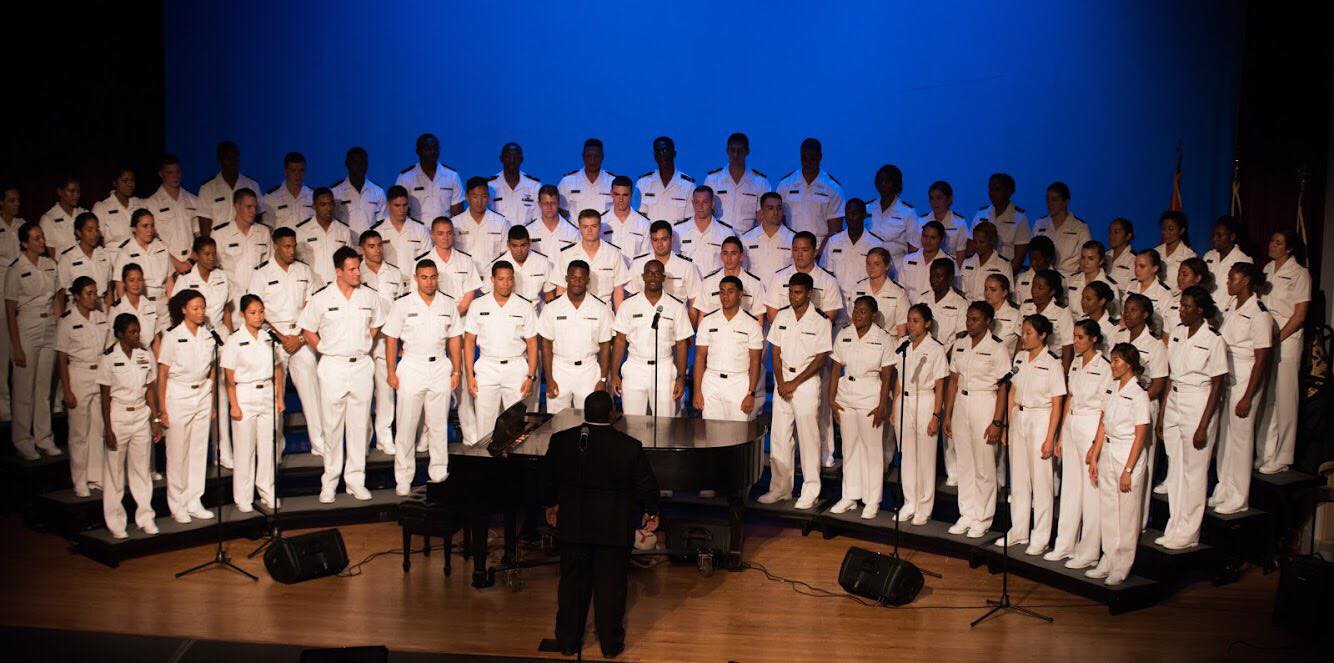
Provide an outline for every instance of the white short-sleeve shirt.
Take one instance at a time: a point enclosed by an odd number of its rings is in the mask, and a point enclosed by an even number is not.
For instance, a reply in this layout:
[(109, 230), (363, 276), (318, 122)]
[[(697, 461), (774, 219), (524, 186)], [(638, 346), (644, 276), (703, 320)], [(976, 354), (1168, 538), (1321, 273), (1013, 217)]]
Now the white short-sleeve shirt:
[(1253, 295), (1238, 306), (1236, 297), (1231, 297), (1223, 309), (1223, 322), (1219, 331), (1232, 355), (1251, 355), (1242, 360), (1253, 360), (1253, 350), (1272, 347), (1276, 331), (1276, 327), (1272, 317), (1263, 303), (1259, 301), (1257, 296)]
[(844, 194), (840, 183), (822, 169), (809, 183), (799, 169), (788, 174), (781, 180), (776, 189), (783, 199), (785, 216), (790, 227), (796, 232), (807, 231), (813, 233), (820, 241), (830, 234), (827, 220), (843, 217), (844, 211)]
[[(844, 304), (842, 291), (835, 276), (817, 265), (812, 265), (810, 272), (804, 272), (812, 277), (814, 288), (811, 293), (811, 303), (826, 314), (832, 316), (842, 309)], [(778, 309), (789, 305), (788, 284), (791, 276), (799, 271), (795, 265), (789, 265), (777, 273), (771, 281), (772, 286), (766, 292), (766, 306)]]
[(594, 180), (589, 180), (582, 167), (564, 174), (558, 185), (560, 196), (560, 207), (568, 211), (571, 218), (576, 218), (583, 209), (592, 209), (601, 213), (611, 208), (611, 184), (616, 175), (601, 169)]
[[(665, 292), (682, 301), (698, 300), (702, 292), (700, 271), (690, 259), (680, 255), (670, 254), (664, 264), (665, 278), (663, 286)], [(636, 257), (629, 267), (629, 279), (626, 284), (626, 294), (637, 294), (643, 290), (643, 271), (646, 263), (652, 260), (663, 260), (652, 254), (645, 254)]]
[[(758, 277), (743, 269), (738, 269), (738, 273), (731, 275), (739, 279), (742, 283), (741, 308), (758, 318), (766, 312), (765, 297), (766, 289)], [(721, 308), (719, 297), (721, 280), (727, 275), (721, 268), (701, 278), (699, 295), (691, 305), (703, 314), (709, 314)]]
[(910, 306), (906, 292), (887, 277), (878, 290), (872, 290), (870, 278), (866, 277), (857, 282), (851, 291), (845, 291), (845, 310), (849, 316), (855, 305), (855, 300), (863, 296), (870, 296), (876, 299), (878, 309), (875, 316), (875, 323), (897, 339), (896, 329), (898, 325), (907, 325), (907, 313)]
[(628, 358), (633, 361), (644, 362), (655, 360), (654, 333), (652, 323), (657, 307), (662, 306), (657, 334), (658, 342), (656, 356), (658, 360), (670, 363), (674, 343), (690, 338), (694, 333), (684, 302), (664, 292), (656, 303), (649, 301), (644, 292), (626, 299), (614, 318), (613, 329), (616, 333), (625, 335), (628, 343)]
[(380, 234), (384, 251), (384, 261), (398, 265), (405, 265), (414, 257), (430, 249), (432, 245), (428, 227), (413, 218), (406, 218), (401, 228), (395, 226), (393, 222), (386, 217), (370, 228)]
[(550, 281), (552, 286), (562, 288), (566, 287), (565, 276), (569, 263), (575, 260), (581, 260), (590, 265), (590, 279), (588, 291), (604, 301), (611, 301), (615, 287), (625, 285), (631, 278), (619, 247), (604, 240), (600, 240), (595, 255), (590, 256), (581, 241), (567, 247), (560, 251), (556, 269), (552, 271)]
[(1104, 403), (1106, 390), (1112, 387), (1112, 374), (1109, 361), (1100, 353), (1094, 352), (1093, 358), (1086, 363), (1080, 356), (1073, 360), (1067, 373), (1067, 385), (1070, 401), (1070, 413), (1075, 414), (1092, 414), (1101, 411)]
[(414, 290), (401, 294), (393, 303), (381, 331), (384, 336), (400, 340), (404, 357), (420, 357), (443, 356), (446, 352), (449, 339), (463, 335), (463, 324), (459, 317), (455, 300), (447, 294), (437, 291), (428, 302), (419, 291)]
[(206, 381), (211, 370), (216, 345), (208, 328), (202, 324), (191, 333), (187, 323), (183, 322), (169, 328), (164, 334), (157, 363), (168, 366), (168, 380), (190, 386), (198, 385)]
[(516, 186), (511, 188), (502, 171), (489, 179), (491, 209), (515, 225), (524, 225), (534, 219), (538, 211), (538, 192), (542, 183), (537, 179), (521, 171)]
[(1059, 357), (1043, 349), (1038, 352), (1036, 357), (1031, 357), (1029, 351), (1021, 350), (1015, 355), (1012, 366), (1014, 391), (1014, 399), (1017, 404), (1026, 408), (1039, 408), (1051, 406), (1051, 398), (1065, 395), (1067, 391), (1064, 372)]
[(368, 354), (372, 347), (372, 331), (383, 326), (383, 316), (380, 295), (370, 287), (360, 286), (352, 290), (350, 295), (345, 297), (337, 283), (331, 283), (312, 294), (301, 314), (298, 323), (302, 329), (318, 334), (320, 339), (318, 350), (321, 354), (339, 357), (362, 357)]
[(772, 279), (775, 274), (792, 264), (791, 245), (795, 234), (787, 225), (780, 225), (772, 235), (768, 234), (761, 224), (742, 234), (741, 239), (745, 248), (743, 258), (745, 268), (761, 279), (764, 283), (772, 285)]
[(1182, 324), (1173, 329), (1171, 333), (1171, 340), (1167, 348), (1170, 378), (1174, 386), (1179, 385), (1194, 387), (1206, 387), (1210, 382), (1211, 378), (1226, 374), (1228, 370), (1228, 357), (1225, 344), (1221, 336), (1207, 325), (1201, 324), (1192, 336), (1188, 326)]
[(965, 330), (961, 336), (956, 336), (950, 352), (950, 370), (958, 375), (958, 388), (966, 391), (995, 392), (1001, 380), (1010, 370), (1012, 358), (1008, 345), (999, 337), (988, 333), (975, 343)]
[(613, 316), (610, 305), (595, 296), (587, 293), (577, 308), (570, 300), (567, 294), (553, 300), (544, 307), (537, 320), (537, 334), (551, 341), (553, 358), (568, 362), (596, 361), (600, 344), (610, 342), (613, 336), (612, 324)]
[(443, 164), (437, 163), (433, 179), (427, 176), (418, 162), (402, 170), (396, 180), (396, 184), (404, 187), (408, 193), (409, 209), (409, 216), (428, 224), (440, 216), (451, 216), (451, 207), (463, 203), (464, 198), (463, 183), (455, 170)]
[(996, 227), (997, 235), (996, 250), (1010, 256), (1014, 255), (1016, 247), (1028, 244), (1031, 238), (1031, 232), (1028, 218), (1024, 209), (1018, 207), (1011, 202), (1003, 212), (997, 215), (994, 205), (988, 205), (981, 208), (974, 216), (970, 226), (975, 228), (980, 221), (990, 221)]
[(721, 221), (711, 219), (702, 231), (693, 218), (677, 222), (674, 227), (673, 241), (679, 253), (694, 262), (701, 273), (709, 273), (722, 266), (720, 255), (723, 241), (737, 234), (732, 227)]
[(106, 293), (108, 284), (111, 279), (112, 259), (106, 250), (101, 247), (94, 247), (91, 257), (77, 245), (67, 248), (59, 254), (57, 265), (57, 280), (60, 288), (67, 289), (71, 287), (75, 279), (81, 276), (88, 276), (95, 281), (98, 293)]
[(733, 177), (726, 166), (709, 172), (704, 183), (714, 191), (714, 208), (719, 220), (729, 225), (739, 234), (749, 230), (757, 224), (756, 216), (760, 206), (760, 196), (772, 190), (766, 175), (755, 169), (747, 169), (739, 181)]
[(263, 199), (262, 209), (264, 216), (264, 224), (274, 229), (284, 227), (293, 227), (302, 220), (313, 216), (313, 194), (310, 188), (302, 185), (295, 195), (282, 183), (266, 192)]
[(636, 183), (636, 187), (640, 193), (640, 203), (637, 210), (651, 221), (664, 220), (673, 223), (692, 216), (691, 196), (695, 187), (694, 179), (683, 173), (677, 168), (666, 185), (663, 184), (658, 168), (641, 176)]
[(1104, 392), (1104, 402), (1102, 406), (1102, 421), (1106, 438), (1104, 450), (1112, 453), (1115, 460), (1121, 463), (1128, 461), (1130, 452), (1133, 447), (1136, 426), (1147, 425), (1151, 422), (1151, 408), (1147, 391), (1135, 380), (1129, 380), (1123, 386), (1113, 382)]
[(336, 219), (331, 220), (328, 229), (324, 228), (313, 216), (297, 223), (295, 227), (297, 257), (311, 267), (323, 282), (332, 282), (335, 278), (335, 268), (333, 262), (333, 255), (340, 247), (355, 247), (350, 228), (343, 222)]
[(71, 363), (84, 365), (84, 368), (95, 368), (105, 348), (104, 342), (107, 336), (107, 320), (105, 314), (95, 309), (86, 317), (75, 308), (70, 308), (60, 318), (56, 327), (55, 350), (65, 354)]
[(1276, 270), (1274, 261), (1269, 262), (1263, 269), (1271, 290), (1261, 298), (1280, 327), (1286, 325), (1295, 311), (1296, 305), (1310, 301), (1311, 280), (1309, 270), (1290, 257)]
[(1064, 277), (1068, 277), (1079, 271), (1079, 259), (1083, 244), (1092, 238), (1087, 224), (1072, 214), (1068, 215), (1058, 228), (1049, 216), (1044, 216), (1035, 223), (1033, 229), (1033, 236), (1047, 236), (1056, 247), (1056, 258), (1053, 265)]
[(769, 343), (781, 350), (781, 368), (788, 378), (794, 377), (802, 371), (820, 354), (832, 351), (832, 325), (830, 319), (811, 302), (799, 318), (792, 307), (788, 306), (779, 309), (769, 329), (767, 339)]
[(223, 369), (232, 370), (235, 381), (239, 384), (246, 384), (270, 382), (274, 379), (275, 360), (282, 356), (283, 352), (262, 329), (254, 335), (244, 325), (225, 340), (221, 353), (220, 365)]
[(214, 230), (221, 224), (233, 221), (235, 214), (233, 199), (234, 192), (242, 188), (247, 188), (254, 192), (257, 198), (264, 195), (257, 181), (238, 173), (235, 187), (228, 184), (220, 172), (200, 187), (198, 195), (199, 215), (210, 219)]
[(145, 403), (147, 386), (156, 382), (157, 367), (151, 353), (142, 347), (136, 347), (128, 354), (117, 344), (107, 349), (98, 363), (97, 384), (109, 387), (109, 394), (112, 402), (121, 406), (134, 407)]
[(362, 232), (368, 229), (379, 219), (385, 215), (387, 202), (384, 190), (379, 186), (369, 180), (365, 180), (360, 191), (347, 178), (332, 187), (335, 200), (334, 214), (336, 219), (349, 227), (353, 241), (357, 240)]
[(560, 249), (580, 241), (581, 237), (578, 228), (558, 215), (556, 219), (556, 224), (554, 228), (548, 227), (545, 221), (539, 217), (531, 221), (525, 226), (530, 238), (530, 248), (550, 256), (557, 255)]
[(748, 312), (738, 309), (730, 320), (721, 308), (700, 319), (696, 345), (708, 348), (706, 363), (707, 370), (729, 374), (747, 374), (750, 366), (750, 352), (763, 349), (764, 335), (759, 321)]
[(475, 299), (468, 311), (464, 325), (464, 332), (475, 335), (479, 356), (506, 360), (523, 354), (527, 350), (526, 340), (536, 336), (536, 316), (532, 302), (516, 294), (509, 296), (504, 304), (500, 304), (493, 292)]
[(156, 296), (162, 296), (165, 292), (166, 283), (172, 271), (167, 248), (160, 240), (155, 238), (147, 247), (141, 246), (135, 238), (130, 238), (121, 243), (117, 249), (111, 272), (114, 280), (120, 280), (124, 267), (132, 263), (137, 264), (142, 268), (146, 290)]
[(249, 284), (248, 293), (257, 295), (264, 301), (267, 321), (279, 327), (283, 334), (292, 334), (295, 330), (290, 327), (296, 321), (310, 296), (315, 290), (322, 286), (308, 265), (299, 261), (292, 262), (285, 269), (278, 264), (276, 260), (268, 260), (259, 265)]
[[(602, 214), (602, 239), (618, 247), (627, 262), (636, 256), (652, 250), (649, 235), (651, 223), (648, 217), (633, 209), (628, 210), (625, 220), (618, 218), (614, 209), (610, 208)], [(578, 243), (582, 239), (578, 232), (576, 216), (575, 224), (575, 238), (573, 243)]]
[(1073, 331), (1074, 315), (1068, 307), (1061, 306), (1052, 299), (1043, 310), (1038, 310), (1037, 305), (1031, 300), (1024, 303), (1019, 309), (1020, 318), (1022, 324), (1022, 319), (1030, 315), (1039, 314), (1047, 318), (1052, 324), (1053, 329), (1047, 340), (1047, 348), (1058, 355), (1064, 347), (1073, 344)]

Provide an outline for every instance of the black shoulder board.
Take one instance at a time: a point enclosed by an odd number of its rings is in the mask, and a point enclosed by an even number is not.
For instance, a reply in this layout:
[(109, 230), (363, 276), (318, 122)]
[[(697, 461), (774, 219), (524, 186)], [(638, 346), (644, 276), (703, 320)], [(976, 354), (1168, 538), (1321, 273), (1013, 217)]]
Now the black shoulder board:
[(733, 227), (730, 224), (723, 221), (719, 219), (715, 219), (715, 222), (721, 225), (730, 229)]
[(308, 218), (296, 224), (296, 227), (299, 228), (309, 223), (313, 218), (314, 217), (308, 217)]
[(681, 225), (693, 220), (694, 219), (689, 217), (676, 222), (675, 221), (673, 225)]
[[(211, 228), (211, 232), (215, 232), (223, 228), (228, 226), (231, 222), (224, 222), (220, 224)], [(121, 246), (125, 245), (123, 242)]]
[(416, 166), (416, 163), (405, 168), (400, 171), (400, 174), (405, 174), (413, 170)]
[(169, 332), (173, 330), (178, 327), (181, 323), (177, 323), (177, 324), (172, 325), (165, 330)]
[[(127, 246), (133, 238), (127, 238), (127, 239), (121, 242), (118, 246), (118, 248), (123, 248)], [(224, 226), (227, 224), (223, 224)]]
[(832, 181), (836, 184), (840, 185), (841, 187), (841, 183), (835, 178), (831, 175), (827, 173), (826, 172), (826, 176)]
[(681, 178), (685, 180), (686, 181), (694, 183), (695, 179), (683, 173), (680, 173)]
[(956, 334), (956, 338), (961, 339), (967, 337), (968, 333), (967, 331), (962, 331)]
[(402, 294), (401, 294), (395, 298), (395, 300), (402, 299), (407, 296), (414, 293), (411, 292), (413, 291), (409, 291)]
[(874, 232), (867, 229), (866, 233), (872, 237), (873, 237), (882, 242), (886, 240)]
[(816, 313), (822, 317), (828, 319), (828, 315), (826, 314), (821, 310), (817, 307), (813, 307)]
[(606, 302), (597, 296), (590, 292), (586, 292), (586, 296), (592, 297), (592, 298), (601, 303), (606, 304)]
[(652, 175), (657, 171), (655, 170), (651, 170), (639, 176), (639, 179), (642, 179), (648, 177)]
[(580, 171), (580, 170), (582, 170), (577, 168), (565, 174), (565, 176), (570, 176), (574, 175)]
[(708, 171), (707, 175), (710, 175), (718, 173), (722, 171), (724, 169), (721, 167)]
[(782, 311), (791, 308), (790, 303), (789, 305), (781, 307), (782, 308), (777, 309), (777, 311)]
[(494, 175), (492, 176), (487, 178), (487, 181), (493, 181), (499, 178), (499, 175)]
[(61, 251), (62, 256), (64, 253), (68, 253), (73, 250), (77, 247), (77, 244), (66, 248)]
[(1105, 277), (1108, 282), (1115, 285), (1117, 282), (1115, 279), (1108, 274), (1105, 274)]
[(511, 294), (516, 297), (517, 297), (522, 300), (529, 303), (532, 303), (532, 300), (527, 298), (520, 294), (516, 292), (512, 292)]
[[(742, 313), (750, 317), (754, 320), (758, 322), (758, 319), (752, 314), (743, 308), (744, 309), (740, 309)], [(720, 311), (723, 309), (717, 309)]]
[(570, 243), (572, 244), (568, 244), (565, 246), (560, 248), (559, 250), (562, 251), (569, 249), (579, 244), (577, 243)]
[(1262, 301), (1256, 301), (1258, 308), (1262, 311), (1268, 311), (1267, 307), (1265, 305)]
[(108, 355), (114, 350), (115, 346), (114, 344), (109, 346), (103, 351), (102, 355)]
[(385, 219), (381, 219), (376, 222), (370, 226), (370, 229), (374, 229), (385, 223)]
[(328, 283), (318, 289), (313, 293), (311, 294), (317, 294), (328, 288), (333, 283)]
[(786, 174), (780, 179), (785, 180), (786, 180), (796, 172), (797, 171), (793, 170)]
[(69, 309), (64, 312), (60, 316), (62, 319), (68, 317), (73, 311), (73, 309)]
[(684, 255), (678, 254), (672, 254), (674, 258), (682, 259), (690, 262), (694, 262), (691, 258)]
[(372, 286), (364, 283), (360, 286), (369, 289), (374, 292), (378, 292), (378, 290)]
[(1017, 212), (1021, 213), (1025, 213), (1027, 211), (1026, 210), (1016, 205), (1014, 208)]
[(992, 333), (991, 337), (995, 342), (1000, 343), (1003, 341), (997, 336), (993, 334)]
[(277, 185), (276, 185), (268, 190), (267, 189), (266, 194), (271, 194), (276, 192), (280, 187), (281, 189), (282, 184), (281, 183)]
[(384, 264), (398, 271), (401, 271), (396, 265), (390, 262), (386, 261), (385, 260), (383, 264)]
[(256, 265), (256, 269), (260, 269), (266, 266), (269, 262), (270, 261), (266, 260)]
[(979, 207), (979, 211), (984, 211), (990, 208), (992, 206), (988, 204)]
[(605, 244), (609, 245), (615, 248), (619, 251), (620, 247), (616, 244), (608, 240), (602, 240)]
[(455, 247), (454, 252), (468, 257), (471, 258), (471, 254), (456, 248)]
[(683, 303), (682, 301), (669, 293), (666, 293), (665, 290), (663, 294), (671, 298), (679, 303)]
[(760, 171), (756, 169), (752, 168), (751, 171), (762, 178), (767, 178), (767, 175)]
[(1056, 354), (1054, 352), (1048, 351), (1048, 353), (1053, 359), (1060, 360), (1060, 357)]
[(706, 279), (711, 277), (716, 274), (722, 271), (721, 267), (702, 277)]

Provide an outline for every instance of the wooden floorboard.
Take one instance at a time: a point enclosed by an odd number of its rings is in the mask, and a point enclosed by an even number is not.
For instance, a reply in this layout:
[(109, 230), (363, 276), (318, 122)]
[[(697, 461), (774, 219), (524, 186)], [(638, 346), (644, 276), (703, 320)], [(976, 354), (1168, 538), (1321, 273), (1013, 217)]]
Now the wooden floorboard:
[[(908, 551), (907, 555), (945, 576), (931, 580), (916, 602), (904, 608), (868, 608), (844, 599), (807, 597), (754, 571), (701, 576), (693, 566), (662, 565), (632, 572), (627, 650), (620, 659), (640, 661), (865, 661), (926, 652), (941, 661), (1128, 660), (1222, 660), (1231, 645), (1231, 660), (1305, 660), (1316, 655), (1307, 642), (1269, 625), (1277, 577), (1249, 568), (1237, 583), (1221, 587), (1197, 582), (1155, 607), (1112, 617), (1103, 605), (1019, 577), (1010, 578), (1014, 600), (1056, 618), (1050, 626), (1017, 614), (998, 617), (971, 630), (968, 625), (1000, 591), (1000, 576), (969, 568), (965, 560)], [(526, 588), (516, 594), (501, 584), (479, 592), (469, 587), (470, 565), (456, 557), (452, 578), (443, 577), (440, 553), (413, 556), (411, 572), (403, 574), (398, 554), (385, 555), (363, 566), (360, 575), (283, 586), (267, 578), (259, 561), (243, 559), (255, 543), (241, 538), (226, 545), (241, 566), (261, 576), (258, 583), (219, 569), (176, 581), (174, 572), (212, 558), (212, 547), (204, 546), (126, 561), (116, 570), (70, 553), (66, 540), (26, 529), (15, 516), (0, 518), (0, 583), (7, 599), (0, 603), (0, 622), (7, 625), (326, 647), (383, 644), (396, 651), (424, 651), (538, 657), (537, 642), (551, 635), (555, 605), (556, 569), (549, 567), (525, 571)], [(775, 525), (748, 527), (746, 559), (766, 565), (771, 572), (835, 591), (837, 568), (849, 544), (883, 551), (887, 548), (845, 537), (827, 540)], [(357, 561), (374, 552), (399, 548), (401, 532), (393, 522), (342, 527), (350, 559)], [(585, 655), (598, 659), (597, 643), (590, 641)], [(1258, 650), (1237, 642), (1283, 650)]]

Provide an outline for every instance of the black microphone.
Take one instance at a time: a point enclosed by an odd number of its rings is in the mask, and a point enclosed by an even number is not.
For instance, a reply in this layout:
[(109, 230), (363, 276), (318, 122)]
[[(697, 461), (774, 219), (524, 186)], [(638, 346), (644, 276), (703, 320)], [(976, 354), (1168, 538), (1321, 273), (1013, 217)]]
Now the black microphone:
[(269, 337), (274, 344), (281, 345), (282, 341), (273, 328), (270, 324), (267, 323), (262, 327)]
[(1011, 381), (1013, 377), (1013, 373), (1007, 372), (997, 383), (997, 387), (1003, 386), (1007, 384)]
[(905, 339), (895, 351), (896, 354), (904, 354), (909, 347), (912, 339)]
[(589, 427), (586, 425), (580, 428), (580, 441), (577, 449), (582, 453), (586, 451), (589, 439)]
[(659, 326), (659, 320), (663, 309), (663, 305), (658, 305), (655, 312), (651, 325), (651, 329), (657, 330)]
[(223, 343), (219, 335), (214, 328), (210, 325), (206, 325), (206, 329), (208, 330), (214, 341), (217, 346), (222, 346)]

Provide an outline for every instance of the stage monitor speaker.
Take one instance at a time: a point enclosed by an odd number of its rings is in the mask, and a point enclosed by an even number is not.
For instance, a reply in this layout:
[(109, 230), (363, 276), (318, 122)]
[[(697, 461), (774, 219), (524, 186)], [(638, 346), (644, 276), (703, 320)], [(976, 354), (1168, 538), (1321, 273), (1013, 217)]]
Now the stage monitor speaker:
[(714, 520), (681, 520), (673, 519), (668, 521), (666, 536), (668, 550), (675, 554), (669, 556), (674, 562), (694, 562), (693, 556), (701, 552), (722, 555), (728, 551), (730, 539), (730, 530), (727, 522)]
[(848, 593), (893, 606), (902, 606), (914, 600), (924, 585), (923, 574), (908, 561), (856, 547), (850, 547), (843, 559), (839, 574), (839, 584)]
[(272, 578), (280, 583), (291, 584), (339, 573), (348, 566), (348, 556), (340, 533), (336, 528), (292, 537), (283, 537), (277, 540), (269, 547), (264, 556), (265, 566)]
[(1329, 596), (1334, 595), (1334, 565), (1321, 559), (1310, 557), (1301, 557), (1284, 560), (1280, 564), (1280, 577), (1278, 583), (1273, 614), (1273, 625), (1290, 628), (1325, 641), (1332, 639), (1329, 632), (1328, 607)]

